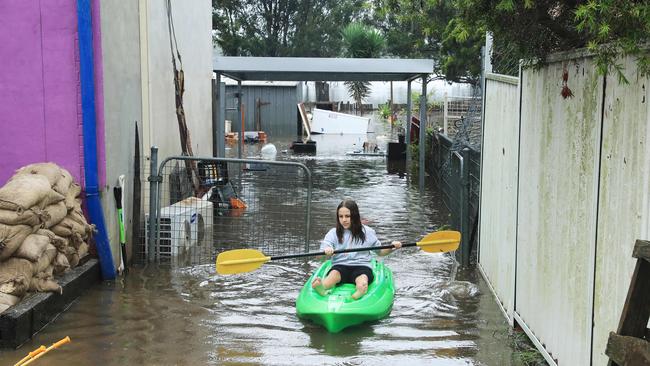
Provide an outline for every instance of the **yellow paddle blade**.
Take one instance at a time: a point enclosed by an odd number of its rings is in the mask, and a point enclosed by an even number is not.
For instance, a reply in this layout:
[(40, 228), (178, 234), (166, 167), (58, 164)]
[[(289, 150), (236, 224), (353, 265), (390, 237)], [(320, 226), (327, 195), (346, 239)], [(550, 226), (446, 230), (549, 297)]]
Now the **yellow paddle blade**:
[(233, 274), (253, 271), (258, 268), (264, 263), (270, 260), (272, 258), (257, 250), (251, 249), (238, 249), (223, 252), (219, 254), (216, 260), (216, 269), (219, 274)]
[(461, 238), (460, 232), (456, 231), (437, 231), (439, 232), (434, 232), (427, 235), (420, 241), (416, 243), (418, 247), (421, 247), (425, 252), (436, 253), (454, 251), (458, 248)]

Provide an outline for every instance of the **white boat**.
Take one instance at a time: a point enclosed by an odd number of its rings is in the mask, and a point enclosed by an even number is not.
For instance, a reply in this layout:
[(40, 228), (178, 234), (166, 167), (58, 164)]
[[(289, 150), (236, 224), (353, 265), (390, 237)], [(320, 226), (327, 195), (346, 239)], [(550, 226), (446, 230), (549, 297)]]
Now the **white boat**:
[(312, 113), (311, 128), (311, 134), (367, 134), (370, 122), (370, 117), (361, 117), (348, 114), (318, 109), (314, 109)]

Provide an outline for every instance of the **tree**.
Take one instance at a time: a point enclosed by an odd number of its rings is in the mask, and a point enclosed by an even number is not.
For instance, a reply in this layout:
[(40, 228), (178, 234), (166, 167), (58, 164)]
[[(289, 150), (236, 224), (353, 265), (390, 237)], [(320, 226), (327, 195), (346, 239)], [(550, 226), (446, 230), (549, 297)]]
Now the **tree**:
[(460, 15), (454, 27), (456, 34), (461, 35), (477, 29), (488, 30), (501, 42), (515, 46), (522, 58), (533, 62), (544, 61), (550, 53), (586, 47), (595, 53), (599, 72), (604, 73), (613, 68), (618, 74), (621, 81), (626, 81), (616, 60), (619, 55), (636, 55), (638, 62), (638, 69), (643, 75), (650, 71), (648, 53), (641, 48), (650, 38), (650, 4), (646, 1), (622, 0), (576, 0), (559, 2), (554, 0), (454, 0)]
[[(343, 57), (356, 58), (374, 58), (378, 57), (382, 54), (385, 47), (385, 39), (378, 30), (360, 23), (356, 22), (350, 24), (343, 29), (342, 34), (344, 48), (343, 53)], [(361, 115), (363, 115), (362, 101), (370, 94), (370, 83), (367, 81), (346, 81), (345, 83), (351, 96), (356, 102), (360, 110)]]
[(339, 54), (341, 46), (340, 29), (346, 24), (360, 16), (364, 9), (362, 0), (267, 0), (263, 1), (249, 0), (213, 0), (213, 29), (215, 33), (214, 41), (223, 51), (225, 55), (238, 56), (292, 56), (315, 57), (331, 57)]
[(481, 56), (480, 49), (484, 42), (484, 32), (478, 29), (471, 29), (459, 35), (453, 25), (458, 15), (458, 10), (451, 1), (431, 0), (414, 1), (408, 0), (375, 0), (373, 2), (372, 23), (385, 33), (388, 46), (387, 53), (396, 56), (418, 58), (429, 58), (434, 60), (434, 78), (446, 80), (450, 82), (466, 82), (475, 84), (480, 80), (481, 64)]

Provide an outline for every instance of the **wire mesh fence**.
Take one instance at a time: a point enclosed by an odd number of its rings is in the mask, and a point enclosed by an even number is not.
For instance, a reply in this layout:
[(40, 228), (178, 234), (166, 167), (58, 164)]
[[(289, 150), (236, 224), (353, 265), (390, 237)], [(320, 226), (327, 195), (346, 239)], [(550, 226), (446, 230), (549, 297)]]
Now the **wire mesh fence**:
[(519, 69), (520, 59), (523, 59), (523, 54), (512, 44), (495, 38), (493, 43), (490, 61), (492, 65), (492, 73), (513, 76), (519, 76)]
[(246, 248), (259, 250), (269, 256), (304, 250), (308, 239), (311, 195), (311, 171), (301, 163), (245, 159), (171, 157), (162, 162), (153, 180), (152, 196), (154, 207), (154, 217), (146, 214), (144, 236), (140, 243), (137, 257), (144, 261), (183, 266), (213, 263), (217, 254), (225, 250)]

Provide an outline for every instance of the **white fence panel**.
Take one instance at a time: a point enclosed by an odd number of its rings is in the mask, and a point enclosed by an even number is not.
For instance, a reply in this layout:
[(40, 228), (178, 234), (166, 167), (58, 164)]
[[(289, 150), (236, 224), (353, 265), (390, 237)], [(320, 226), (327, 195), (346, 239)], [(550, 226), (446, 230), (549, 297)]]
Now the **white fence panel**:
[[(537, 345), (545, 348), (547, 361), (564, 365), (589, 365), (591, 353), (590, 341), (591, 337), (596, 220), (599, 157), (601, 130), (600, 116), (604, 78), (597, 76), (593, 60), (575, 59), (553, 62), (539, 70), (527, 69), (522, 72), (522, 91), (519, 183), (515, 318)], [(565, 71), (568, 78), (568, 85), (575, 96), (564, 99), (560, 94)]]
[(485, 113), (483, 129), (480, 217), (479, 241), (480, 245), (478, 257), (479, 268), (492, 290), (510, 324), (513, 325), (513, 317), (515, 294), (515, 273), (517, 189), (519, 142), (519, 97), (518, 78), (501, 76), (491, 74), (486, 77), (485, 96)]
[(601, 159), (600, 195), (598, 213), (598, 225), (594, 311), (593, 365), (605, 365), (608, 360), (604, 354), (609, 331), (616, 331), (636, 260), (630, 256), (636, 239), (650, 240), (650, 81), (649, 77), (641, 78), (636, 74), (637, 67), (633, 57), (623, 60), (629, 85), (620, 84), (615, 75), (610, 75), (606, 80), (606, 92), (604, 105), (603, 136)]

